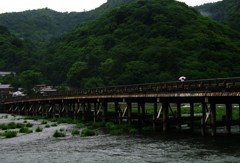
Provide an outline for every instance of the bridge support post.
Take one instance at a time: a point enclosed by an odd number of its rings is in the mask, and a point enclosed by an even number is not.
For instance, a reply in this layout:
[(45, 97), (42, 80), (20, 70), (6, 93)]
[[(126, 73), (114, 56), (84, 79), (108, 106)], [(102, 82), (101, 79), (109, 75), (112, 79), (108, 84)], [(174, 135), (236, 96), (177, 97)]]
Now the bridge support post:
[(90, 102), (88, 102), (87, 105), (86, 116), (86, 120), (90, 120), (91, 118), (91, 110), (92, 106)]
[(194, 103), (191, 102), (190, 105), (190, 128), (192, 132), (194, 129)]
[(202, 136), (205, 136), (206, 132), (206, 121), (205, 123), (206, 113), (207, 106), (206, 102), (203, 102), (202, 105), (202, 111), (201, 126), (201, 132)]
[(114, 102), (114, 106), (115, 112), (114, 116), (115, 122), (119, 122), (119, 103), (118, 102)]
[(132, 118), (132, 103), (131, 102), (127, 102), (127, 118), (128, 124), (131, 124)]
[(76, 107), (76, 103), (75, 102), (72, 104), (72, 108), (73, 118), (75, 121), (77, 119), (76, 114), (76, 109), (77, 111)]
[(182, 124), (181, 119), (181, 104), (179, 103), (177, 103), (177, 129), (180, 130), (181, 130), (181, 122)]
[(168, 109), (169, 103), (162, 103), (163, 115), (163, 132), (166, 132), (168, 129)]
[(238, 118), (239, 130), (240, 132), (240, 102), (238, 105), (238, 114), (239, 112)]
[(45, 108), (44, 109), (45, 105), (43, 104), (43, 103), (39, 105), (41, 105), (39, 109), (39, 113), (40, 111), (42, 118), (44, 116), (44, 112)]
[(76, 109), (75, 113), (76, 111), (75, 115), (76, 113), (76, 118), (79, 119), (80, 117), (79, 112), (80, 114), (80, 103), (78, 99), (76, 105), (76, 106), (75, 110)]
[(103, 102), (102, 105), (103, 110), (102, 119), (103, 122), (106, 122), (107, 118), (107, 114), (108, 104), (107, 102)]
[(86, 119), (85, 114), (85, 110), (86, 106), (85, 103), (82, 103), (81, 105), (81, 109), (82, 117), (81, 117), (84, 122)]
[(157, 115), (158, 114), (157, 109), (157, 102), (154, 102), (154, 106), (153, 119), (153, 130), (156, 131)]
[(232, 112), (232, 104), (228, 103), (226, 105), (226, 126), (227, 134), (230, 135), (231, 135), (231, 126)]
[(93, 122), (95, 123), (96, 122), (96, 118), (97, 108), (97, 104), (98, 103), (94, 102), (94, 106), (93, 117)]
[(24, 115), (27, 116), (29, 112), (29, 109), (30, 107), (28, 103), (26, 104), (25, 105)]
[(145, 110), (145, 104), (146, 103), (142, 102), (140, 104), (141, 110), (142, 108), (141, 115), (141, 123), (144, 124), (146, 118), (145, 115), (146, 117)]
[(212, 128), (211, 135), (214, 136), (216, 135), (216, 104), (210, 104), (211, 113), (210, 111), (211, 117), (211, 126)]

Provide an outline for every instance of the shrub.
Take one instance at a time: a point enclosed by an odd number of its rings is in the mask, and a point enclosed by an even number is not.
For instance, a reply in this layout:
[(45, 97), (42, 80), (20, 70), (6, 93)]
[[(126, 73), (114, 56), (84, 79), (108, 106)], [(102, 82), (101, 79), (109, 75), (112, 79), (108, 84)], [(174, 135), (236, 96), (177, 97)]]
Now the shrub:
[(19, 129), (19, 133), (31, 133), (32, 131), (33, 130), (28, 130), (30, 129), (26, 127), (22, 127)]
[(129, 131), (129, 134), (134, 135), (136, 135), (138, 132), (139, 131), (135, 128), (131, 128)]
[(2, 135), (6, 137), (6, 138), (10, 138), (15, 137), (17, 136), (17, 132), (15, 131), (5, 131)]
[(104, 122), (96, 122), (91, 125), (95, 128), (104, 127), (106, 126), (106, 123)]
[(61, 117), (59, 118), (55, 118), (52, 120), (53, 122), (64, 123), (69, 123), (67, 124), (75, 123), (75, 122), (72, 118), (66, 117)]
[(16, 126), (16, 128), (20, 128), (25, 127), (25, 124), (21, 123), (17, 123)]
[(41, 124), (47, 124), (47, 121), (42, 121)]
[(44, 129), (38, 126), (35, 131), (38, 132), (42, 132), (43, 130)]
[(80, 131), (75, 129), (72, 131), (72, 135), (74, 136), (75, 135), (80, 135)]
[(81, 133), (81, 137), (94, 136), (95, 135), (95, 131), (87, 128), (85, 129), (83, 129)]
[(30, 123), (28, 123), (27, 122), (26, 127), (32, 127), (34, 125)]
[(81, 123), (77, 123), (75, 127), (76, 128), (80, 129), (85, 127), (85, 125)]
[(118, 128), (119, 126), (116, 125), (112, 122), (107, 122), (106, 124), (106, 128), (111, 131), (112, 130), (114, 130)]
[(53, 137), (65, 137), (67, 135), (65, 133), (60, 131), (56, 130), (53, 135)]
[(5, 130), (9, 129), (7, 128), (9, 127), (5, 124), (0, 124), (0, 129)]
[(152, 134), (154, 130), (152, 130), (154, 129), (150, 126), (146, 127), (143, 127), (141, 132), (143, 133), (141, 134)]
[(51, 126), (49, 125), (45, 125), (45, 128), (49, 128)]
[(111, 135), (116, 135), (114, 136), (121, 135), (124, 133), (123, 130), (124, 129), (114, 129), (116, 130), (112, 130), (108, 133)]
[(16, 127), (16, 123), (15, 122), (11, 122), (7, 124), (9, 130), (10, 129), (15, 129)]
[(57, 123), (53, 123), (54, 124), (50, 125), (54, 127), (58, 125)]

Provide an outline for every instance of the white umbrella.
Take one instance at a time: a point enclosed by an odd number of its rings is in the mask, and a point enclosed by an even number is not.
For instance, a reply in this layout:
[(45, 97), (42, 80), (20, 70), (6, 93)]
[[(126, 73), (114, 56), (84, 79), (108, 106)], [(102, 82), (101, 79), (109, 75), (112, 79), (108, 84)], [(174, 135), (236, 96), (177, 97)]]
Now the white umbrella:
[(186, 80), (186, 77), (184, 76), (180, 76), (179, 79), (182, 83), (183, 82)]

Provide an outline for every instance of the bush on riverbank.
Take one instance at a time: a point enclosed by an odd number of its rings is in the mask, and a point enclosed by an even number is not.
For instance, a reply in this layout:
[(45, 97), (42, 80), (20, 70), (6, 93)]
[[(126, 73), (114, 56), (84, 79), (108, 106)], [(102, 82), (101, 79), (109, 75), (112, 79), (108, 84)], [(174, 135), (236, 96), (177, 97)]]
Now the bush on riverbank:
[(15, 131), (6, 131), (2, 133), (0, 133), (0, 136), (3, 136), (7, 138), (12, 138), (17, 136), (17, 132)]
[(57, 137), (55, 138), (60, 137), (65, 137), (66, 135), (66, 133), (65, 132), (56, 130), (53, 135), (53, 137)]
[(32, 133), (32, 129), (31, 131), (30, 129), (26, 127), (23, 127), (19, 129), (19, 133)]
[(75, 136), (76, 135), (80, 135), (80, 131), (76, 129), (73, 129), (72, 131), (72, 135)]
[(79, 136), (83, 137), (92, 136), (96, 135), (95, 131), (91, 129), (87, 128), (86, 128), (81, 131), (81, 135)]
[(142, 128), (141, 131), (142, 134), (146, 135), (154, 133), (153, 127), (151, 126), (146, 126)]
[(38, 132), (42, 132), (43, 130), (44, 129), (38, 126), (35, 131)]
[(25, 127), (25, 124), (21, 123), (9, 122), (10, 123), (6, 123), (0, 124), (0, 129), (4, 130), (13, 129)]
[(77, 123), (75, 126), (75, 128), (80, 129), (85, 127), (86, 126), (82, 123)]
[(110, 134), (111, 135), (121, 135), (126, 134), (135, 135), (139, 133), (138, 127), (136, 126), (125, 124), (116, 124), (112, 122), (105, 122), (107, 123), (101, 122), (96, 122), (91, 125), (95, 128), (102, 128), (105, 132)]

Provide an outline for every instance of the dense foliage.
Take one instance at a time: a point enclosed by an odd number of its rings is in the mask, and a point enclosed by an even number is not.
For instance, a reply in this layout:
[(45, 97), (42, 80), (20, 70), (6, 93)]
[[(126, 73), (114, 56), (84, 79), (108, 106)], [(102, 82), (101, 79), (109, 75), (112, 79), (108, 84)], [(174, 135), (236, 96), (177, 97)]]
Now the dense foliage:
[[(219, 23), (201, 15), (193, 8), (189, 7), (183, 3), (172, 0), (108, 0), (108, 2), (99, 8), (89, 12), (77, 13), (60, 13), (47, 9), (28, 11), (20, 13), (11, 13), (15, 15), (12, 19), (10, 14), (3, 19), (10, 24), (9, 28), (17, 35), (15, 36), (4, 27), (0, 27), (0, 53), (1, 57), (0, 68), (1, 71), (13, 71), (17, 73), (17, 76), (12, 75), (1, 78), (0, 82), (5, 83), (10, 83), (17, 87), (23, 87), (30, 91), (34, 85), (42, 83), (57, 85), (66, 85), (76, 88), (87, 88), (111, 85), (128, 84), (176, 80), (181, 75), (185, 75), (189, 79), (213, 78), (222, 77), (240, 76), (240, 34), (229, 27)], [(52, 39), (51, 38), (60, 35), (68, 30), (68, 32), (58, 38)], [(81, 23), (71, 30), (70, 30), (76, 23)], [(3, 20), (0, 14), (0, 22)], [(17, 23), (19, 18), (21, 23)], [(42, 45), (49, 45), (46, 47)], [(32, 39), (33, 43), (29, 40)], [(50, 43), (47, 42), (51, 39)]]
[(76, 25), (80, 23), (95, 19), (110, 10), (116, 6), (134, 1), (135, 0), (108, 0), (108, 3), (106, 3), (94, 10), (89, 11), (77, 12), (69, 12), (71, 13), (65, 12), (66, 13), (57, 12), (48, 8), (35, 10), (30, 10), (22, 12), (8, 13), (0, 14), (0, 24), (6, 27), (14, 34), (19, 38), (29, 39), (33, 41), (36, 45), (41, 47), (47, 44), (52, 37), (57, 37), (73, 28)]
[(229, 28), (200, 15), (198, 12), (182, 3), (171, 0), (140, 0), (135, 3), (120, 7), (113, 10), (95, 21), (82, 24), (67, 34), (60, 38), (50, 46), (46, 60), (46, 66), (45, 75), (56, 84), (60, 84), (65, 80), (71, 87), (91, 87), (105, 85), (126, 84), (163, 81), (170, 80), (176, 80), (177, 76), (184, 74), (190, 79), (221, 77), (239, 76), (240, 70), (240, 52), (240, 35)]
[(196, 8), (200, 13), (213, 19), (224, 23), (229, 25), (234, 29), (240, 31), (240, 1), (238, 0), (225, 0), (215, 3), (211, 3), (196, 7)]
[(22, 40), (16, 37), (12, 34), (10, 33), (8, 29), (2, 26), (0, 26), (0, 59), (1, 57), (0, 64), (0, 70), (11, 71), (18, 73), (24, 71), (22, 70), (30, 69), (34, 69), (34, 65), (36, 61), (35, 59), (36, 59), (33, 52), (34, 52), (34, 48), (31, 42), (27, 40)]

